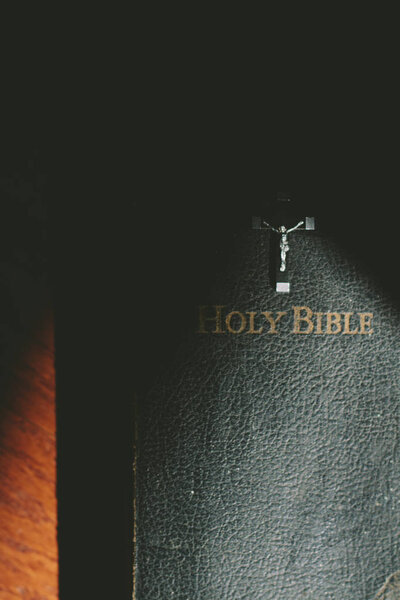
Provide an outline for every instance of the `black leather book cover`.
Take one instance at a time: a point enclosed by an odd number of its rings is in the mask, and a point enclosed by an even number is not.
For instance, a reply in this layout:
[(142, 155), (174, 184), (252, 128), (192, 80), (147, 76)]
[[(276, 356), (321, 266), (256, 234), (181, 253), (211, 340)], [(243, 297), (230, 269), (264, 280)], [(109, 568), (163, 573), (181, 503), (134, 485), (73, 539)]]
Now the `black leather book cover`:
[(137, 208), (140, 290), (135, 328), (139, 352), (136, 364), (135, 591), (137, 600), (323, 600), (372, 600), (376, 598), (396, 598), (396, 573), (400, 568), (399, 327), (395, 228), (388, 212), (385, 218), (370, 209), (365, 195), (375, 196), (373, 190), (338, 190), (302, 195), (304, 211), (316, 218), (316, 230), (290, 233), (290, 293), (276, 293), (272, 276), (277, 256), (274, 231), (252, 229), (252, 214), (264, 214), (265, 201), (215, 204), (167, 204), (154, 210)]

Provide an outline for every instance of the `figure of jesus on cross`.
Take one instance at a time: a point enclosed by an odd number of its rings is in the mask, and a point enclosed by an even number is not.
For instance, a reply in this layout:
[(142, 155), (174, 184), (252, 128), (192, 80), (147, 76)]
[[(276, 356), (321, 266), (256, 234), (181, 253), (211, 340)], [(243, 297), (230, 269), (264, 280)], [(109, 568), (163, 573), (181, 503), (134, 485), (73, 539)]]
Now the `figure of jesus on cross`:
[(264, 221), (264, 225), (281, 235), (280, 244), (281, 256), (281, 260), (280, 271), (283, 272), (286, 270), (286, 255), (290, 248), (288, 241), (288, 234), (302, 226), (304, 223), (304, 221), (300, 221), (297, 225), (289, 229), (282, 225), (277, 229), (271, 226), (271, 225)]
[[(296, 230), (310, 231), (315, 230), (315, 217), (303, 216), (304, 212), (297, 209), (296, 212), (292, 209), (294, 203), (291, 200), (290, 196), (286, 193), (278, 192), (276, 200), (269, 200), (264, 210), (268, 211), (261, 215), (252, 217), (252, 228), (262, 230), (271, 230), (279, 235), (271, 248), (274, 256), (276, 246), (276, 259), (274, 271), (272, 272), (271, 281), (278, 293), (289, 293), (291, 288), (290, 277), (290, 263), (287, 254), (292, 247), (289, 243), (289, 235)], [(291, 226), (291, 224), (299, 220), (296, 226)]]

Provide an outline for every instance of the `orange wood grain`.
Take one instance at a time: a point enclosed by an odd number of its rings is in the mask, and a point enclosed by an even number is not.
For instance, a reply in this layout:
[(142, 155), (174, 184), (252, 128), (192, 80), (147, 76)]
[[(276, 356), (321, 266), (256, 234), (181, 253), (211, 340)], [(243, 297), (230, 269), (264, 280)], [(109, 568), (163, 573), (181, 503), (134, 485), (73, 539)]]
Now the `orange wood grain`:
[(55, 399), (54, 345), (52, 319), (48, 316), (33, 331), (22, 350), (10, 376), (10, 384), (1, 405), (0, 414), (0, 600), (13, 600), (20, 598), (27, 600), (56, 600), (58, 595), (56, 472)]

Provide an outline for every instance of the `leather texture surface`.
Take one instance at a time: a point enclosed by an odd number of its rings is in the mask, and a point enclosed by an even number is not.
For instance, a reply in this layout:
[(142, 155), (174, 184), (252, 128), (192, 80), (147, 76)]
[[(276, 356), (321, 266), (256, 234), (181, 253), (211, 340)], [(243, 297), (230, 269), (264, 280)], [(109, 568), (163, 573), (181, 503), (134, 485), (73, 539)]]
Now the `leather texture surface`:
[[(225, 305), (224, 311), (288, 311), (287, 322), (282, 320), (278, 335), (198, 334), (196, 318), (179, 328), (179, 296), (174, 279), (168, 291), (170, 306), (175, 306), (172, 316), (162, 312), (163, 296), (157, 299), (161, 312), (153, 317), (153, 331), (156, 318), (169, 322), (162, 330), (163, 346), (155, 358), (154, 378), (140, 389), (138, 407), (136, 600), (372, 600), (391, 574), (400, 568), (399, 317), (394, 301), (354, 256), (320, 232), (292, 234), (290, 256), (292, 290), (289, 295), (276, 294), (269, 278), (271, 233), (248, 230), (232, 235), (229, 252), (217, 258), (206, 289), (194, 291), (190, 308), (195, 314), (197, 305)], [(305, 305), (318, 312), (373, 312), (373, 335), (292, 335), (291, 307)]]

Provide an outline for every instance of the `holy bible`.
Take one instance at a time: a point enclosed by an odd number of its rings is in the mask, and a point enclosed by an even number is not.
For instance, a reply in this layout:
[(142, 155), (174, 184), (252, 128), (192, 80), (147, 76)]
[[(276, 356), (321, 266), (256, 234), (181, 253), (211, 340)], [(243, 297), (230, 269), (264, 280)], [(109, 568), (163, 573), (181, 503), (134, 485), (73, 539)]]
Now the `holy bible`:
[(137, 600), (187, 599), (192, 600), (372, 600), (378, 598), (400, 598), (395, 590), (400, 561), (399, 310), (388, 259), (389, 246), (374, 236), (372, 224), (356, 212), (347, 215), (348, 225), (343, 225), (344, 204), (339, 211), (315, 211), (315, 230), (306, 234), (295, 230), (286, 238), (289, 293), (277, 293), (274, 277), (280, 266), (278, 227), (293, 228), (299, 221), (288, 216), (288, 222), (271, 224), (277, 229), (254, 228), (244, 211), (203, 214), (192, 221), (184, 214), (165, 211), (152, 220), (151, 240), (142, 240), (144, 299), (138, 328), (141, 351), (136, 398), (137, 418), (135, 485), (135, 592)]

